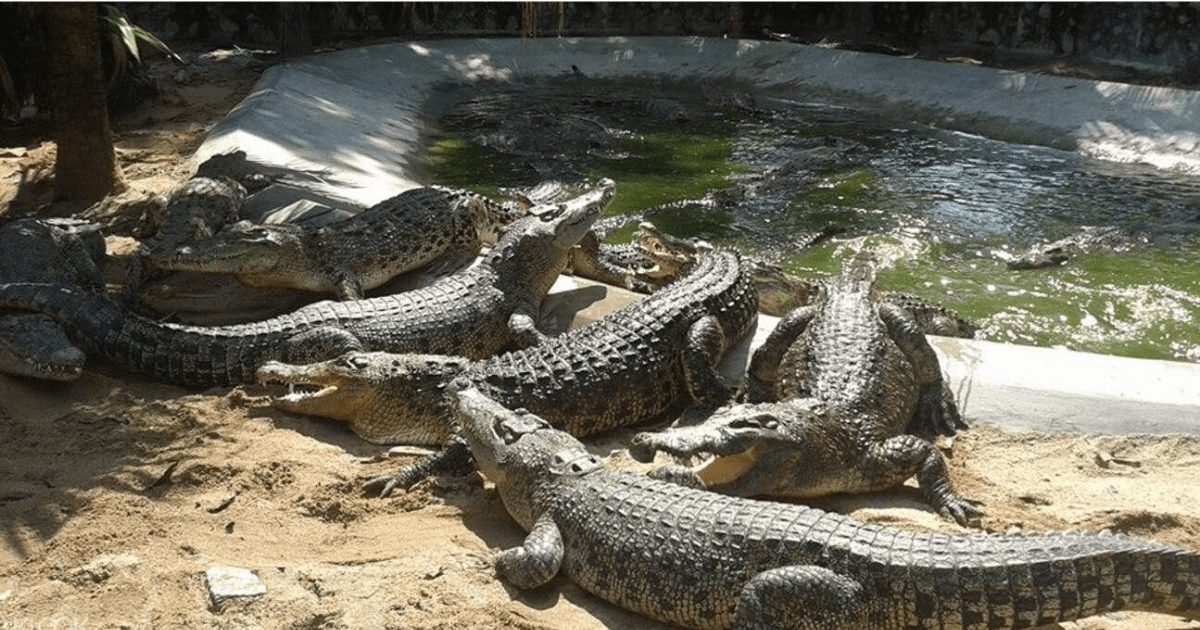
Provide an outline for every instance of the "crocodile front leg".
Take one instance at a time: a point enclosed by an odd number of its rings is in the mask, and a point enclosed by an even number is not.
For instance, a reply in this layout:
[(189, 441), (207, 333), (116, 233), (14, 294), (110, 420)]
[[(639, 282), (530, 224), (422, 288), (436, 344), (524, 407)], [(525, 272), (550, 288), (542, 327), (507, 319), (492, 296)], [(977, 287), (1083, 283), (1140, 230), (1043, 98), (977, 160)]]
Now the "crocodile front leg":
[(854, 630), (867, 627), (865, 597), (862, 585), (856, 581), (825, 568), (807, 565), (779, 567), (757, 574), (744, 586), (736, 605), (733, 626), (735, 630), (787, 629), (792, 630)]
[(537, 310), (527, 305), (522, 305), (511, 314), (508, 321), (508, 326), (513, 346), (517, 349), (529, 348), (540, 344), (546, 337), (542, 332), (538, 330), (535, 323)]
[(519, 588), (528, 590), (542, 586), (551, 580), (559, 572), (564, 554), (564, 545), (560, 531), (549, 513), (544, 513), (538, 519), (521, 546), (509, 549), (501, 553), (497, 562), (497, 569), (502, 576)]
[(863, 469), (867, 484), (863, 491), (893, 487), (901, 484), (911, 476), (916, 475), (919, 488), (926, 499), (940, 514), (964, 526), (982, 516), (982, 511), (969, 501), (953, 491), (946, 469), (945, 460), (939, 451), (928, 441), (912, 435), (899, 435), (878, 444), (868, 451)]
[(679, 464), (671, 464), (651, 470), (646, 475), (653, 479), (670, 483), (684, 487), (702, 490), (708, 489), (704, 482), (696, 473), (693, 469)]
[(725, 334), (716, 316), (708, 315), (696, 321), (690, 326), (685, 343), (683, 367), (686, 385), (692, 400), (703, 406), (715, 407), (726, 402), (732, 398), (735, 391), (724, 383), (716, 367), (725, 346)]
[(914, 318), (922, 332), (933, 335), (957, 337), (971, 339), (979, 330), (978, 326), (966, 320), (949, 309), (908, 294), (892, 292), (886, 292), (880, 295), (880, 301), (885, 304), (889, 304), (905, 310)]
[(450, 439), (442, 450), (424, 457), (412, 464), (402, 467), (395, 475), (382, 475), (370, 479), (363, 484), (363, 491), (368, 494), (378, 493), (379, 498), (385, 498), (402, 489), (406, 490), (427, 477), (446, 474), (453, 475), (466, 475), (474, 470), (472, 455), (466, 443), (461, 437), (455, 436)]
[(778, 378), (778, 369), (784, 355), (791, 346), (807, 328), (819, 310), (816, 306), (806, 306), (794, 310), (778, 322), (777, 326), (770, 334), (762, 346), (754, 354), (747, 369), (748, 383), (747, 402), (754, 403), (775, 400), (774, 385)]
[(333, 285), (336, 298), (343, 301), (348, 300), (359, 300), (364, 298), (364, 289), (361, 281), (354, 273), (347, 271), (342, 271), (335, 274)]
[(887, 327), (889, 335), (910, 363), (919, 389), (919, 395), (917, 409), (906, 430), (929, 438), (939, 435), (954, 435), (958, 430), (967, 428), (942, 378), (940, 367), (937, 357), (912, 315), (894, 305), (882, 304), (879, 309), (880, 316)]

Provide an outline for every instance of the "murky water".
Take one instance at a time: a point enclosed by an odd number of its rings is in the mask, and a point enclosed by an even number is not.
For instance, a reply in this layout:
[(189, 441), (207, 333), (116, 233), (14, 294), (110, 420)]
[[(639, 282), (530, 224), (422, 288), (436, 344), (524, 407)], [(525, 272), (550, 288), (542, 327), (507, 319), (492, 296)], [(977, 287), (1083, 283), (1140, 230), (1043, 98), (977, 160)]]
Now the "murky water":
[[(481, 95), (461, 93), (431, 141), (433, 179), (490, 192), (551, 177), (567, 180), (603, 176), (617, 180), (618, 194), (612, 212), (632, 212), (670, 201), (707, 198), (649, 217), (666, 231), (739, 247), (805, 276), (833, 274), (860, 249), (871, 250), (883, 263), (880, 285), (939, 301), (983, 325), (988, 339), (1134, 356), (1200, 361), (1200, 179), (1135, 165), (1110, 164), (1049, 148), (1010, 144), (875, 116), (871, 111), (760, 95), (752, 97), (735, 89), (568, 80)], [(1129, 244), (1118, 251), (1098, 249), (1079, 255), (1060, 268), (1024, 271), (1009, 270), (1002, 261), (1034, 244), (1058, 239), (1097, 225), (1116, 225), (1129, 233)], [(817, 235), (835, 235), (807, 247)]]

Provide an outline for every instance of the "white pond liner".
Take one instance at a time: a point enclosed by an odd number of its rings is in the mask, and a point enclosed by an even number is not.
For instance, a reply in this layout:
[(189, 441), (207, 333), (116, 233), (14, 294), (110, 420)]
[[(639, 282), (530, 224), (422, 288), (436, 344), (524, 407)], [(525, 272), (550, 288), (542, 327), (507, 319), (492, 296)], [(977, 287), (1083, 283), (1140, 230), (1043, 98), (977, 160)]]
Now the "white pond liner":
[[(849, 101), (883, 112), (902, 112), (905, 119), (1008, 141), (1059, 147), (1101, 159), (1143, 163), (1200, 175), (1200, 92), (1065, 78), (771, 42), (680, 37), (610, 38), (455, 40), (396, 43), (316, 55), (268, 69), (248, 97), (214, 128), (195, 156), (196, 165), (214, 155), (240, 150), (256, 165), (284, 177), (284, 182), (250, 199), (250, 213), (297, 202), (319, 204), (352, 213), (424, 182), (420, 177), (422, 131), (431, 98), (441, 86), (542, 79), (570, 74), (573, 66), (588, 77), (736, 83), (748, 89)], [(933, 339), (952, 384), (965, 400), (968, 419), (1012, 428), (1110, 433), (1200, 433), (1200, 364), (1135, 359), (958, 339)], [(587, 312), (598, 315), (626, 303), (630, 297), (611, 287)], [(569, 312), (577, 281), (565, 277), (555, 288), (557, 307)], [(725, 362), (731, 374), (745, 355), (745, 345)], [(776, 321), (763, 316), (756, 338), (761, 339)]]

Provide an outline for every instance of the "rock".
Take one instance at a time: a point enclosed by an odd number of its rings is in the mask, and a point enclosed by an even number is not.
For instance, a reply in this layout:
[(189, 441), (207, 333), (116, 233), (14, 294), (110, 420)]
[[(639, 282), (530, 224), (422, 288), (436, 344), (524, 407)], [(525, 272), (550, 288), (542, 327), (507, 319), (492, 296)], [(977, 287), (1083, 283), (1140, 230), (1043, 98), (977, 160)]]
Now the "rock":
[(0, 148), (0, 157), (5, 158), (18, 158), (26, 155), (27, 151), (24, 147), (11, 147), (7, 148)]
[(174, 81), (178, 84), (186, 84), (190, 82), (192, 78), (191, 72), (186, 68), (180, 68), (173, 76)]
[(265, 585), (255, 573), (249, 569), (234, 567), (217, 566), (207, 569), (205, 574), (206, 584), (214, 607), (219, 608), (225, 600), (232, 598), (259, 597), (266, 594), (267, 590)]
[(140, 566), (140, 558), (132, 554), (105, 554), (71, 571), (66, 577), (64, 581), (76, 587), (83, 587), (104, 582), (123, 571), (133, 572)]
[(11, 598), (13, 594), (12, 590), (7, 590), (0, 593), (0, 604), (4, 604), (6, 602)]

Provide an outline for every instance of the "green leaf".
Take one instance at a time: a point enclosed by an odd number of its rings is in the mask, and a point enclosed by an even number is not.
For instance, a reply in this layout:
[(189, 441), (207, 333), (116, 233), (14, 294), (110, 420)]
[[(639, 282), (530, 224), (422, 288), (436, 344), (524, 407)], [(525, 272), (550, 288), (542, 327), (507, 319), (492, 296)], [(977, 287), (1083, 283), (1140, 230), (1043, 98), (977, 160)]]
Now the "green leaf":
[(184, 63), (182, 59), (169, 48), (170, 47), (153, 34), (140, 27), (134, 25), (132, 29), (137, 38), (145, 42), (165, 55), (169, 58), (178, 63)]

